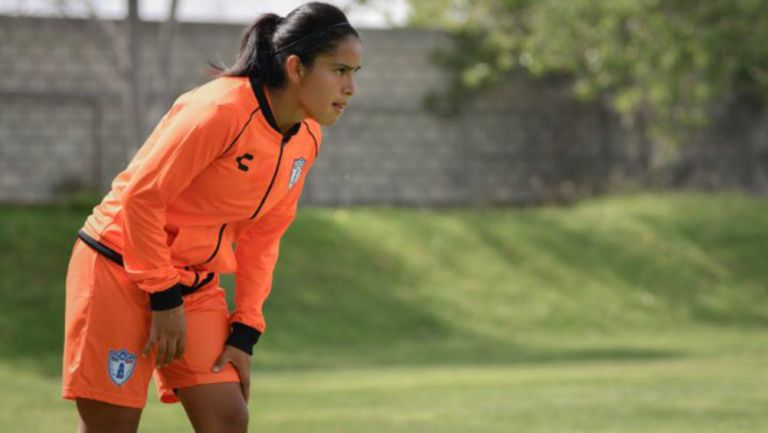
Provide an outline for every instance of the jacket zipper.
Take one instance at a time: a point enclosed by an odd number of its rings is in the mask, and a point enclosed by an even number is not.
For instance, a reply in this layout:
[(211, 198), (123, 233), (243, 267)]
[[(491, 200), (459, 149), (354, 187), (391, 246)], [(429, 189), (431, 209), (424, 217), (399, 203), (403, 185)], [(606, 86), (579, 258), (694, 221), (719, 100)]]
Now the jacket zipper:
[(277, 163), (274, 173), (267, 190), (258, 207), (250, 219), (254, 219), (259, 213), (266, 201), (266, 200), (272, 189), (278, 173), (280, 166), (285, 146), (289, 138), (285, 136), (281, 142), (280, 151)]
[[(254, 219), (259, 213), (266, 201), (266, 200), (272, 189), (278, 173), (280, 166), (285, 146), (289, 138), (285, 136), (281, 142), (280, 150), (276, 167), (269, 185), (258, 207), (250, 219)], [(220, 248), (223, 236), (227, 223), (224, 223), (219, 232), (217, 243), (214, 251), (208, 259), (201, 264), (206, 264), (214, 259)]]

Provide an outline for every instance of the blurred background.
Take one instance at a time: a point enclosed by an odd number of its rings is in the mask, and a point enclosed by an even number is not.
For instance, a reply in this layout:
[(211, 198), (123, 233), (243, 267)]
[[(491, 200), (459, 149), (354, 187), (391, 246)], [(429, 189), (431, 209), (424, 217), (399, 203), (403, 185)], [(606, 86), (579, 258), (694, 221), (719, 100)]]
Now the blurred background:
[[(768, 4), (763, 0), (473, 0), (334, 0), (361, 33), (364, 49), (357, 93), (339, 124), (325, 129), (323, 149), (305, 188), (298, 218), (285, 237), (266, 313), (269, 329), (257, 347), (253, 365), (252, 431), (274, 432), (767, 432), (768, 362), (768, 200)], [(0, 369), (0, 390), (11, 398), (0, 409), (4, 432), (73, 431), (77, 422), (73, 404), (58, 399), (66, 265), (77, 229), (178, 94), (211, 79), (211, 66), (233, 63), (244, 26), (266, 11), (286, 15), (302, 1), (167, 0), (163, 1), (0, 0)], [(180, 407), (160, 405), (151, 392), (141, 431), (190, 431)]]

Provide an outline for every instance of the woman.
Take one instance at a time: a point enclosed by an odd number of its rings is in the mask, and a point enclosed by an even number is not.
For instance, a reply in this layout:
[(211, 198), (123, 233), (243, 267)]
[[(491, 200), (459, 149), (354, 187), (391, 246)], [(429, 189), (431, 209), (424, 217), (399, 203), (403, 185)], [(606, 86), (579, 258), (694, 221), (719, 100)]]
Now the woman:
[[(111, 191), (86, 220), (73, 250), (67, 277), (65, 344), (63, 364), (63, 398), (76, 400), (80, 419), (80, 432), (135, 432), (146, 398), (148, 383), (154, 372), (162, 402), (181, 402), (196, 432), (245, 432), (247, 428), (250, 360), (253, 346), (266, 327), (261, 308), (269, 292), (280, 239), (294, 217), (306, 175), (318, 154), (322, 126), (334, 125), (355, 90), (354, 74), (361, 66), (360, 38), (339, 9), (323, 3), (308, 3), (282, 18), (270, 13), (262, 16), (246, 30), (236, 64), (212, 81), (179, 97), (125, 170), (114, 179)], [(235, 312), (229, 314), (218, 274), (236, 273)]]

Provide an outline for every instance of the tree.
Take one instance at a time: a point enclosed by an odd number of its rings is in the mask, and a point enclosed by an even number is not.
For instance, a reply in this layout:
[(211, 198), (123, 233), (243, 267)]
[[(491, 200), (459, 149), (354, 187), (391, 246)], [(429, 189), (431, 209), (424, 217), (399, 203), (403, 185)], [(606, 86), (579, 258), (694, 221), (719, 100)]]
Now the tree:
[(689, 129), (706, 123), (713, 104), (731, 95), (747, 98), (756, 104), (762, 104), (768, 97), (768, 13), (763, 0), (502, 0), (435, 0), (427, 2), (411, 1), (411, 25), (447, 28), (457, 37), (456, 49), (442, 54), (442, 60), (456, 71), (455, 87), (443, 102), (464, 98), (470, 90), (493, 84), (513, 69), (523, 69), (536, 76), (554, 73), (568, 73), (572, 78), (574, 92), (579, 98), (605, 100), (627, 119), (647, 123), (653, 136), (678, 141)]

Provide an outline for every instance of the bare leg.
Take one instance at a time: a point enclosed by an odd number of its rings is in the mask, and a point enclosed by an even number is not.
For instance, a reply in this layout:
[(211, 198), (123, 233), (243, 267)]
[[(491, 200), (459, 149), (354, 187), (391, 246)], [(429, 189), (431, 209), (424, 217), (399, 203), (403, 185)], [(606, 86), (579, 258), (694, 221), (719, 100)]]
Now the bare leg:
[(217, 383), (200, 385), (178, 389), (178, 397), (182, 403), (196, 433), (246, 433), (248, 422), (248, 409), (239, 383)]
[(88, 399), (76, 398), (77, 409), (80, 416), (78, 433), (136, 433), (139, 423), (142, 409), (125, 407)]

